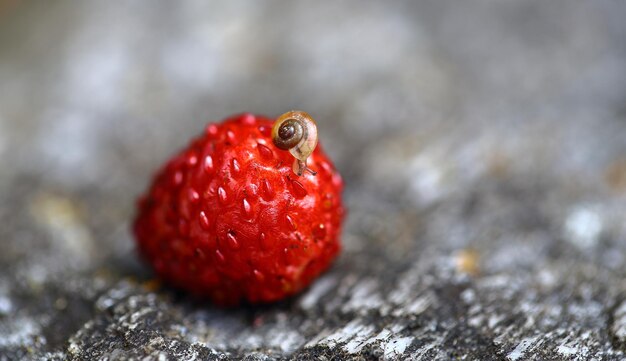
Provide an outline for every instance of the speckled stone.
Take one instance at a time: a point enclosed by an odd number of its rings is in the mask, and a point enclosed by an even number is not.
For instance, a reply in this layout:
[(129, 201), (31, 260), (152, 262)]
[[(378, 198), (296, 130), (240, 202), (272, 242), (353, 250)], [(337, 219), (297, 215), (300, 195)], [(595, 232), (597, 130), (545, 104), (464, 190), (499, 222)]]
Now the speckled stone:
[[(626, 8), (620, 1), (416, 1), (384, 2), (353, 0), (338, 2), (193, 1), (181, 3), (68, 1), (0, 3), (0, 360), (123, 360), (127, 359), (216, 360), (366, 360), (624, 360), (626, 356)], [(274, 305), (222, 310), (159, 285), (136, 256), (129, 228), (136, 198), (146, 186), (155, 168), (213, 120), (246, 111), (276, 116), (292, 108), (308, 111), (318, 122), (322, 142), (344, 176), (349, 213), (343, 237), (344, 251), (336, 265), (300, 296)]]

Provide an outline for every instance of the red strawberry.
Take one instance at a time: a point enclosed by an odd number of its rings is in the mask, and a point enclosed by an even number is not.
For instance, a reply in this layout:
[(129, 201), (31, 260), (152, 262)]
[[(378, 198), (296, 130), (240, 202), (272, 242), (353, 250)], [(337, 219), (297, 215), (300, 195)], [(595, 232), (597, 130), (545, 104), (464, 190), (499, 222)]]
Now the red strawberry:
[(191, 141), (190, 145), (167, 163), (157, 175), (147, 194), (139, 201), (139, 212), (134, 224), (134, 231), (140, 251), (161, 278), (173, 285), (210, 299), (219, 305), (236, 305), (243, 299), (253, 303), (275, 301), (296, 293), (308, 285), (329, 266), (340, 250), (339, 236), (344, 212), (341, 201), (342, 179), (317, 142), (316, 123), (304, 112), (289, 112), (279, 118), (273, 130), (274, 120), (247, 114), (233, 117), (220, 124), (210, 124), (202, 135)]

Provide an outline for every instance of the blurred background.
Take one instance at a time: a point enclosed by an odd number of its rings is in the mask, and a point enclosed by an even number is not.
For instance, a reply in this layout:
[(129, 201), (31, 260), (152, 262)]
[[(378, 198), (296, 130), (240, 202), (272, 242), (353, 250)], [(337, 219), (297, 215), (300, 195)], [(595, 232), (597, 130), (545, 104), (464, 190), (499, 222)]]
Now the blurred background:
[[(626, 268), (626, 3), (612, 0), (582, 1), (362, 1), (320, 2), (288, 1), (82, 2), (0, 0), (0, 359), (126, 358), (130, 357), (215, 358), (222, 356), (267, 359), (286, 357), (449, 359), (462, 356), (479, 359), (622, 359), (626, 348), (626, 303), (622, 306)], [(146, 284), (151, 272), (136, 259), (129, 229), (136, 197), (145, 189), (155, 169), (209, 123), (241, 111), (276, 116), (290, 109), (306, 110), (317, 120), (322, 142), (344, 177), (349, 215), (344, 232), (344, 253), (334, 268), (303, 295), (273, 307), (223, 312)]]

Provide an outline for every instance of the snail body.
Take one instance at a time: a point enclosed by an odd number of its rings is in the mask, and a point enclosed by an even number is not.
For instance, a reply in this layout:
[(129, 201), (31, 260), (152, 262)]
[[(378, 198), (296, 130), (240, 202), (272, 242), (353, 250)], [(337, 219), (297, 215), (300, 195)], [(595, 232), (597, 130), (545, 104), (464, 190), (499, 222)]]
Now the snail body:
[(315, 122), (311, 116), (305, 112), (301, 111), (290, 111), (278, 117), (272, 129), (272, 140), (275, 146), (283, 150), (288, 150), (294, 157), (293, 169), (294, 173), (300, 176), (306, 171), (314, 175), (317, 173), (307, 167), (306, 163), (308, 158), (313, 152), (318, 143), (317, 127)]

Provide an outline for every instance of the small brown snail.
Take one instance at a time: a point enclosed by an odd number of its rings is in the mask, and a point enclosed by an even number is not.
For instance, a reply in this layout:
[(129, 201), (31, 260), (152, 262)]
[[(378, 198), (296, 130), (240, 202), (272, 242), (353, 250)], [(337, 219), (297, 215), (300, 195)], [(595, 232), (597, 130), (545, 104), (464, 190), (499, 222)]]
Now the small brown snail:
[(272, 131), (272, 140), (275, 146), (283, 150), (289, 150), (292, 155), (296, 158), (293, 164), (293, 171), (300, 177), (306, 170), (313, 175), (317, 174), (313, 170), (309, 169), (306, 164), (308, 158), (313, 152), (317, 144), (317, 130), (316, 123), (310, 115), (302, 111), (289, 111), (278, 118), (274, 124)]

